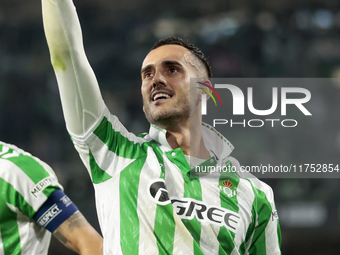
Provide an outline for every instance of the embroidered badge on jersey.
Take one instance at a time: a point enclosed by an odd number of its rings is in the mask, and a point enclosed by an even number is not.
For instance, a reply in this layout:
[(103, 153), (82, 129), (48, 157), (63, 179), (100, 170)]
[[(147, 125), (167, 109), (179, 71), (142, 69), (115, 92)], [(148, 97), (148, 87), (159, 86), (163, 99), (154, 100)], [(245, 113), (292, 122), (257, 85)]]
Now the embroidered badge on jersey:
[(234, 185), (230, 179), (228, 179), (223, 181), (222, 180), (222, 185), (220, 185), (218, 186), (220, 190), (222, 190), (227, 196), (231, 198), (232, 197), (236, 196), (238, 193), (235, 186)]

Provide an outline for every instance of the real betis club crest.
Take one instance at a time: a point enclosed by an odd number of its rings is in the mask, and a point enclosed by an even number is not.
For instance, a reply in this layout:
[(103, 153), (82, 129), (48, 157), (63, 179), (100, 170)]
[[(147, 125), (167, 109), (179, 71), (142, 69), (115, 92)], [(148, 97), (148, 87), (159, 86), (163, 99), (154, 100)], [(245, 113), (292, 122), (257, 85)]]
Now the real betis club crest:
[(234, 197), (238, 193), (236, 189), (237, 188), (233, 186), (235, 185), (229, 180), (231, 179), (227, 179), (227, 180), (222, 181), (222, 185), (219, 185), (220, 190), (222, 190), (227, 196), (231, 198), (232, 197)]

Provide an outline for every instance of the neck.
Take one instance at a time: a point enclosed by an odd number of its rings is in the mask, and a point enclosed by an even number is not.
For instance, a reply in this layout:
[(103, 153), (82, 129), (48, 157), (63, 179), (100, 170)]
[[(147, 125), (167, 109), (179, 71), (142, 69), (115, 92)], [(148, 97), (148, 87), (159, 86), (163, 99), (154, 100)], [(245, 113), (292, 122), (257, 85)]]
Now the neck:
[(169, 144), (173, 149), (177, 148), (181, 148), (184, 154), (187, 155), (203, 159), (206, 159), (210, 157), (210, 153), (206, 148), (204, 144), (201, 129), (201, 118), (194, 118), (196, 119), (191, 118), (191, 122), (189, 118), (185, 123), (181, 123), (181, 125), (176, 125), (176, 128), (167, 129), (166, 137)]

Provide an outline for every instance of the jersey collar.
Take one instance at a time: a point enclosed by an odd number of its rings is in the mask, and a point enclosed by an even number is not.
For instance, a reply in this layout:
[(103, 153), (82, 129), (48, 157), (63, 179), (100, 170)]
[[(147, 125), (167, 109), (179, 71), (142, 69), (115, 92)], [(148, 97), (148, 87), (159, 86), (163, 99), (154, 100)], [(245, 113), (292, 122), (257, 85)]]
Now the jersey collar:
[[(206, 147), (215, 157), (217, 161), (222, 160), (229, 156), (232, 151), (233, 151), (234, 147), (226, 138), (213, 127), (206, 123), (202, 122), (202, 134), (204, 143)], [(166, 130), (163, 129), (153, 124), (152, 123), (150, 127), (149, 134), (152, 139), (159, 143), (165, 151), (173, 150), (167, 141), (166, 136)]]

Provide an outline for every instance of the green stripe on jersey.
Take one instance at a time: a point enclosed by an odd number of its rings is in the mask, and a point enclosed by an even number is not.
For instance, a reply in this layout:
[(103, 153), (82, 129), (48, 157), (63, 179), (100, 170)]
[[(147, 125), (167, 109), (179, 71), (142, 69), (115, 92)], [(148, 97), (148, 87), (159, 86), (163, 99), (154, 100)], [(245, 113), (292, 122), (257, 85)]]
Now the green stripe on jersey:
[(2, 239), (4, 254), (5, 255), (21, 255), (21, 251), (20, 238), (19, 231), (16, 219), (11, 219), (0, 224), (0, 231)]
[(240, 254), (244, 254), (246, 251), (246, 245), (252, 235), (253, 231), (255, 227), (256, 219), (256, 214), (255, 209), (256, 208), (252, 207), (251, 216), (252, 214), (252, 220), (248, 227), (246, 235), (245, 240), (240, 246), (239, 251)]
[(27, 203), (20, 193), (15, 190), (11, 184), (0, 178), (0, 229), (2, 240), (3, 247), (5, 255), (20, 255), (21, 253), (20, 237), (17, 220), (17, 214), (10, 209), (7, 205), (7, 203), (10, 204), (19, 209), (26, 215), (33, 215), (35, 212), (31, 206)]
[(89, 157), (92, 180), (92, 181), (94, 184), (98, 184), (107, 180), (111, 178), (113, 178), (112, 177), (99, 167), (95, 160), (95, 159), (90, 150), (89, 152)]
[[(235, 243), (234, 244), (235, 233), (226, 228), (227, 227), (222, 226), (217, 237), (218, 240), (220, 245), (219, 248), (219, 255), (224, 255), (231, 254), (232, 250), (234, 249)], [(232, 211), (237, 212), (239, 211), (238, 201), (236, 195), (230, 197), (222, 190), (220, 190), (221, 206), (222, 207)], [(232, 184), (233, 186), (232, 190), (233, 189), (234, 191), (237, 187), (239, 183), (239, 178), (228, 178), (224, 177), (219, 179), (219, 183), (220, 187), (224, 187), (226, 185), (222, 183), (226, 182), (225, 181)]]
[[(202, 190), (200, 182), (198, 178), (190, 178), (190, 167), (184, 155), (183, 151), (179, 148), (166, 152), (167, 156), (171, 162), (177, 165), (177, 167), (181, 170), (184, 181), (184, 198), (192, 198), (202, 202)], [(195, 255), (203, 254), (200, 248), (201, 223), (196, 218), (191, 219), (193, 220), (181, 219), (183, 223), (193, 238), (193, 247)], [(172, 156), (173, 152), (175, 152), (175, 156)]]
[(154, 234), (157, 240), (157, 245), (159, 250), (159, 254), (162, 255), (160, 254), (168, 255), (173, 254), (173, 250), (175, 231), (175, 222), (173, 214), (173, 207), (171, 203), (170, 203), (166, 205), (157, 205), (156, 215), (155, 219)]
[(4, 200), (8, 203), (20, 209), (24, 215), (31, 218), (36, 212), (20, 193), (9, 183), (4, 180), (5, 179), (0, 178), (0, 193)]
[(101, 141), (107, 145), (109, 150), (113, 152), (118, 156), (131, 159), (135, 159), (147, 153), (145, 152), (140, 144), (130, 140), (124, 136), (120, 132), (113, 129), (112, 124), (105, 116), (100, 124), (93, 132)]
[(253, 235), (251, 247), (249, 251), (250, 254), (261, 254), (266, 255), (266, 244), (265, 235), (263, 234), (268, 223), (271, 219), (272, 208), (264, 192), (258, 189), (251, 183), (254, 191), (255, 193), (255, 199), (253, 205), (255, 209), (255, 213), (258, 217), (257, 219), (257, 223), (254, 231), (254, 235)]
[(126, 167), (120, 174), (120, 181), (119, 185), (120, 197), (120, 218), (121, 220), (120, 225), (121, 245), (123, 254), (138, 254), (139, 248), (139, 219), (137, 213), (137, 208), (138, 190), (141, 171), (148, 155), (146, 155), (137, 159)]
[[(165, 205), (157, 205), (155, 217), (154, 230), (154, 234), (157, 240), (157, 245), (159, 250), (159, 254), (169, 255), (173, 254), (174, 239), (175, 233), (175, 227), (176, 225), (173, 214), (174, 212), (173, 208), (172, 203)], [(149, 143), (153, 149), (161, 166), (161, 174), (160, 178), (165, 179), (165, 170), (163, 157), (163, 153), (154, 141)]]

